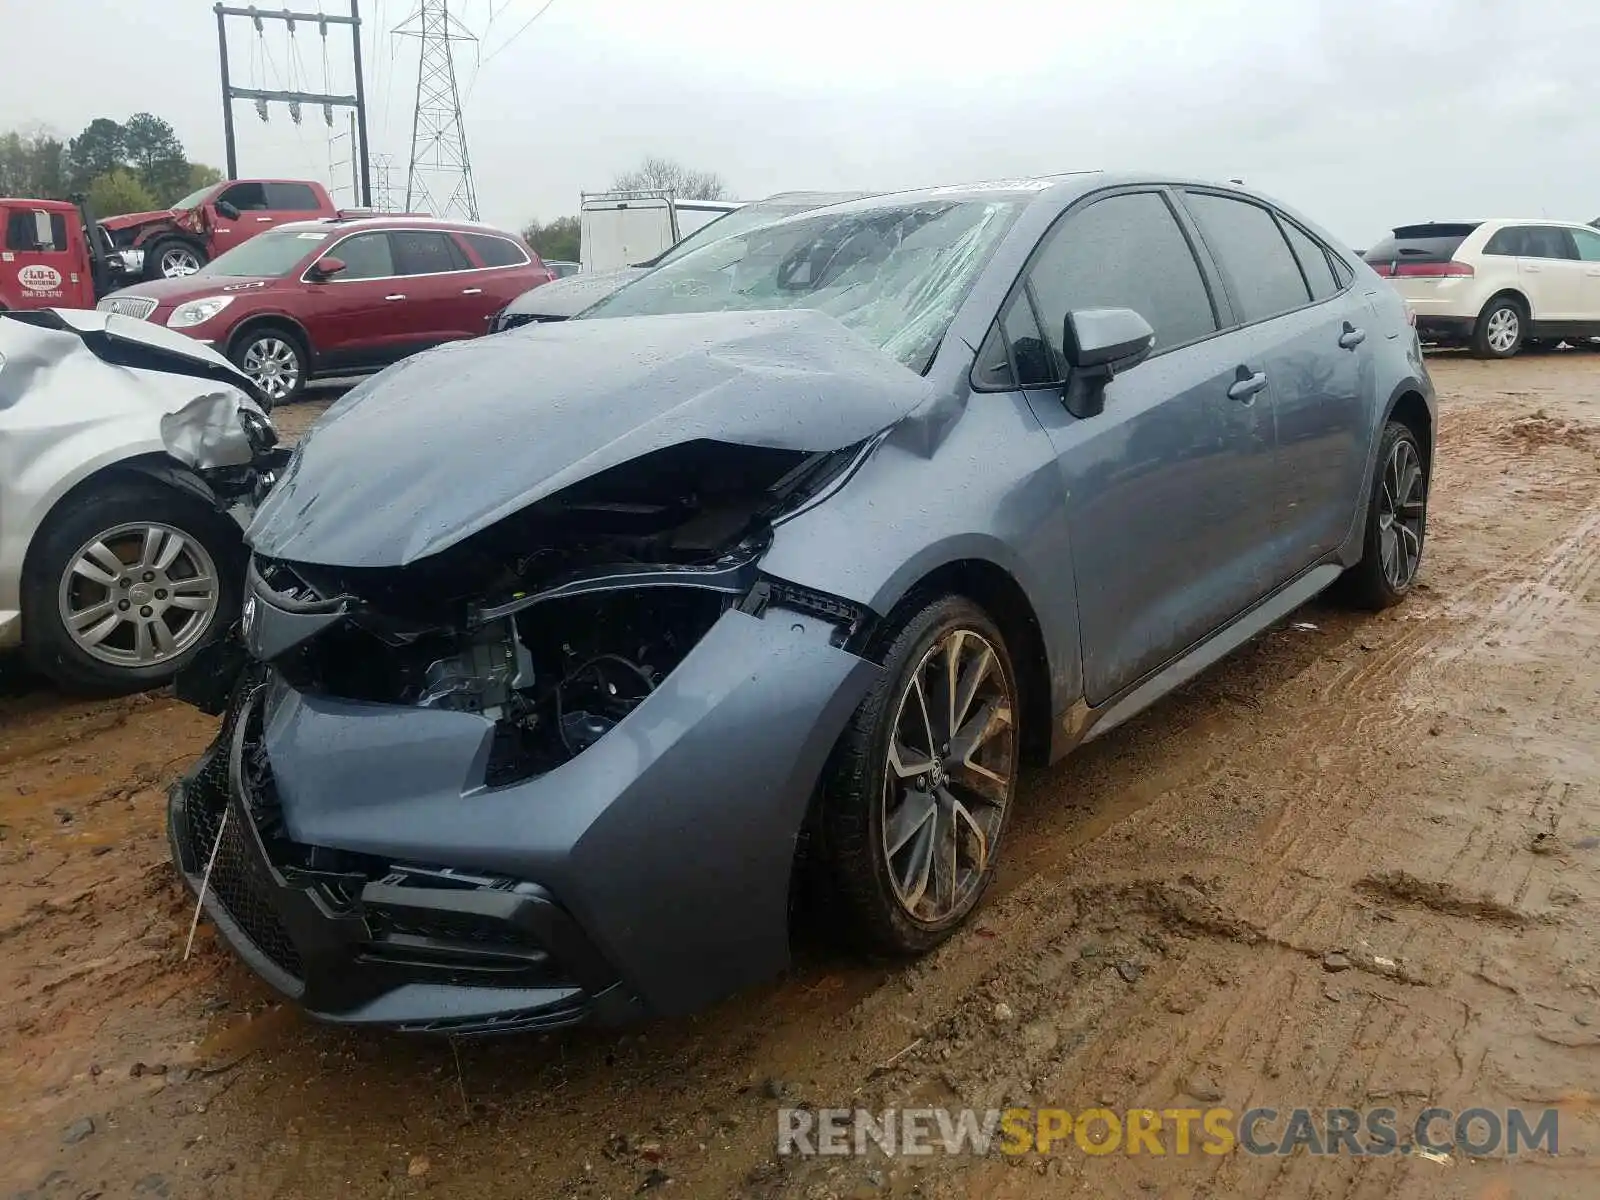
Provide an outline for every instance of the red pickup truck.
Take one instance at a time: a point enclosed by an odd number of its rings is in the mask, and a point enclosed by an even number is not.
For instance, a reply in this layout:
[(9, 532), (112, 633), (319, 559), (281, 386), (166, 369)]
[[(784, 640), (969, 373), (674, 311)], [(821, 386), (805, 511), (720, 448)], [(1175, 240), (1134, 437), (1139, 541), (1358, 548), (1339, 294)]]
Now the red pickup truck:
[(337, 216), (339, 210), (323, 186), (313, 180), (229, 180), (194, 191), (163, 211), (126, 214), (101, 220), (100, 225), (110, 236), (113, 250), (121, 259), (126, 278), (150, 280), (188, 276), (215, 257), (279, 223)]

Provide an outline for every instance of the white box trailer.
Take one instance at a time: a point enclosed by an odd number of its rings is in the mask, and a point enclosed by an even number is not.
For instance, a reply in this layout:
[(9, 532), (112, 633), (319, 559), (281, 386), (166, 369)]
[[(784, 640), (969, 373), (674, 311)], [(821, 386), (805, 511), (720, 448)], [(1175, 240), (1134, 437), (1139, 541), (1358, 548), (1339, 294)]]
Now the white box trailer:
[(718, 217), (742, 206), (739, 202), (677, 199), (665, 192), (607, 192), (581, 194), (580, 263), (582, 271), (601, 271), (638, 265), (655, 258), (677, 242)]

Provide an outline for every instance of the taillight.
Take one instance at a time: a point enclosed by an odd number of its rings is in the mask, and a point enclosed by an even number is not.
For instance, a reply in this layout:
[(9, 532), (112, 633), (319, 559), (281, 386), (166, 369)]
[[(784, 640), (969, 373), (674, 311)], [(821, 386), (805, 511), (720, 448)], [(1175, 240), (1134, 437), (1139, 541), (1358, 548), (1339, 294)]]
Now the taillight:
[(1461, 278), (1472, 277), (1476, 274), (1472, 265), (1456, 261), (1441, 263), (1414, 263), (1400, 262), (1393, 265), (1392, 274), (1397, 277)]

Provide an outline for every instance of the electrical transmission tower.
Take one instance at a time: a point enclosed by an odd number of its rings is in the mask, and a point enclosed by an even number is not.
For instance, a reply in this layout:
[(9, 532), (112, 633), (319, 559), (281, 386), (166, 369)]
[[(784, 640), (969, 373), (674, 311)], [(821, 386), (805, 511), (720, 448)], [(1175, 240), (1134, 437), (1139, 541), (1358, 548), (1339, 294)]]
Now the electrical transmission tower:
[(453, 59), (453, 43), (477, 41), (476, 36), (449, 13), (448, 0), (421, 0), (419, 6), (394, 33), (420, 39), (419, 67), (410, 161), (407, 173), (405, 211), (412, 212), (420, 202), (426, 212), (439, 216), (459, 215), (475, 221), (479, 216)]

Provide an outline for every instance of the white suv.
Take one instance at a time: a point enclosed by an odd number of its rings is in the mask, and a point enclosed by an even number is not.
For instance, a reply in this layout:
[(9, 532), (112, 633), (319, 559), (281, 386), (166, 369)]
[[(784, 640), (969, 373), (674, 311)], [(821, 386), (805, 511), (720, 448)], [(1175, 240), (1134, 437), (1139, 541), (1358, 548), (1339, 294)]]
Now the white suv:
[(1529, 343), (1600, 337), (1600, 231), (1584, 224), (1544, 220), (1496, 220), (1402, 225), (1363, 255), (1367, 263), (1396, 287), (1414, 311), (1419, 334), (1426, 342), (1469, 344), (1480, 357), (1509, 357)]

